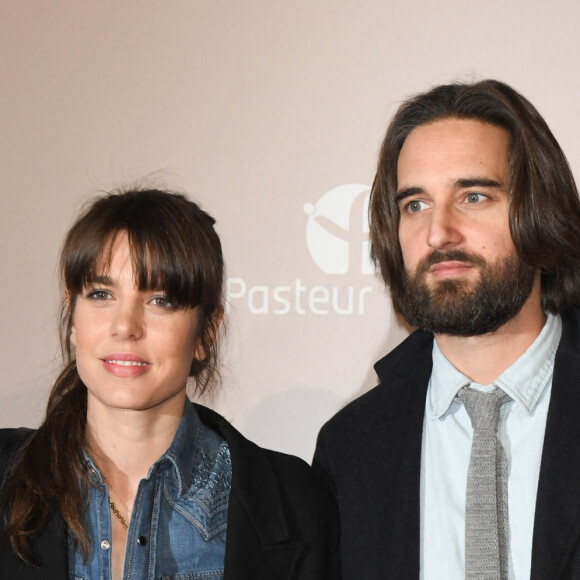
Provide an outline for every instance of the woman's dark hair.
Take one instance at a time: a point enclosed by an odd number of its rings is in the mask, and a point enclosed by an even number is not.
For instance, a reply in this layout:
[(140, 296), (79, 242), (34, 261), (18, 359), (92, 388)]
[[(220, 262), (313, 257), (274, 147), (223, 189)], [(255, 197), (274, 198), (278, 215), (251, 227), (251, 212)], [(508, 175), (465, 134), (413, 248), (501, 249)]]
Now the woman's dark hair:
[(194, 359), (189, 375), (195, 378), (198, 393), (203, 392), (217, 373), (217, 344), (215, 338), (223, 310), (223, 286), (224, 266), (220, 241), (214, 229), (215, 220), (183, 195), (152, 189), (135, 189), (106, 195), (92, 202), (68, 232), (61, 252), (60, 272), (65, 298), (61, 318), (61, 344), (66, 366), (58, 377), (49, 397), (45, 419), (12, 464), (2, 491), (2, 513), (6, 514), (4, 538), (10, 540), (15, 551), (25, 561), (35, 563), (28, 541), (29, 536), (39, 533), (55, 509), (61, 512), (70, 532), (86, 557), (89, 551), (88, 538), (83, 526), (82, 517), (85, 505), (81, 481), (88, 483), (83, 449), (86, 423), (87, 391), (78, 374), (70, 337), (76, 299), (110, 264), (111, 254), (116, 236), (121, 233), (127, 233), (136, 285), (141, 290), (162, 290), (172, 302), (183, 308), (196, 308), (198, 317), (198, 340), (207, 357), (203, 360)]
[(519, 257), (541, 273), (543, 309), (553, 313), (580, 302), (580, 202), (574, 180), (565, 155), (544, 120), (530, 102), (506, 84), (491, 79), (469, 84), (458, 83), (439, 86), (409, 99), (400, 106), (387, 131), (381, 150), (371, 194), (370, 209), (371, 253), (396, 304), (401, 296), (404, 265), (398, 236), (399, 210), (396, 200), (398, 156), (408, 135), (419, 126), (450, 118), (476, 120), (505, 129), (509, 136), (508, 168), (510, 201), (510, 226), (512, 239)]

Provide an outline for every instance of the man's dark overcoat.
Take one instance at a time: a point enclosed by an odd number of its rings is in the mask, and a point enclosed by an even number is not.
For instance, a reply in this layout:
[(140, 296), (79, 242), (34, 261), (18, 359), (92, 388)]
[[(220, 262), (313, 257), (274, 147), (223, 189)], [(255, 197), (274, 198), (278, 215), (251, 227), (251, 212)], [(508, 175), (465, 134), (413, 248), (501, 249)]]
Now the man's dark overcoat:
[[(343, 409), (323, 427), (319, 436), (314, 466), (328, 479), (335, 490), (341, 518), (341, 555), (343, 580), (415, 580), (419, 578), (420, 536), (420, 482), (422, 434), (427, 387), (431, 375), (433, 336), (422, 331), (417, 331), (374, 366), (381, 382), (378, 386)], [(562, 314), (563, 333), (556, 357), (540, 472), (533, 536), (531, 580), (580, 580), (580, 313), (574, 310)]]

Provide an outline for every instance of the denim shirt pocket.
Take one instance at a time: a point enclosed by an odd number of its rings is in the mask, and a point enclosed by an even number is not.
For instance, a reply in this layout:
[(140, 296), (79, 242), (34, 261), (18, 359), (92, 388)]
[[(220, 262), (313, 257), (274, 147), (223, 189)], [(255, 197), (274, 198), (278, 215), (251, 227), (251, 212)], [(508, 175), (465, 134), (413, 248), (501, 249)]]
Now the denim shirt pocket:
[(176, 500), (169, 493), (165, 493), (165, 499), (169, 505), (192, 525), (193, 525), (206, 542), (210, 541), (216, 536), (224, 532), (227, 527), (227, 521), (229, 492), (219, 497), (212, 497), (213, 501), (209, 502), (200, 501), (200, 497), (191, 497), (186, 495), (181, 498)]

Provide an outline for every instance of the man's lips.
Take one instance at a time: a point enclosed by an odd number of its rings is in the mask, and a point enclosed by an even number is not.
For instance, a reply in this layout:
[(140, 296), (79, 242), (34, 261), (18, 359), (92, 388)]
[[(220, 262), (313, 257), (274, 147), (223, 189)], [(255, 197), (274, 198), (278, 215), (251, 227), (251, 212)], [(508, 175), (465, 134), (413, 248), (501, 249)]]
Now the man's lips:
[(473, 267), (473, 264), (468, 262), (453, 260), (445, 261), (438, 262), (430, 266), (428, 270), (435, 278), (449, 278), (458, 276), (463, 274)]

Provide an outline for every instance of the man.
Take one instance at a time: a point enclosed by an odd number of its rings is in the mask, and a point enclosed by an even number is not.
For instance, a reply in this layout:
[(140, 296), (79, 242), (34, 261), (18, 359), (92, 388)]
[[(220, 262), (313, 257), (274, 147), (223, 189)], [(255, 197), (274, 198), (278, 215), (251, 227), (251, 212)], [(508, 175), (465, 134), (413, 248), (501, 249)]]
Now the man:
[(580, 579), (580, 314), (572, 308), (580, 302), (580, 200), (566, 159), (544, 120), (526, 99), (500, 81), (483, 82), (440, 86), (403, 103), (386, 133), (372, 190), (370, 210), (372, 253), (399, 313), (418, 330), (375, 366), (381, 384), (343, 409), (322, 428), (314, 462), (333, 484), (341, 512), (343, 579), (542, 579)]

